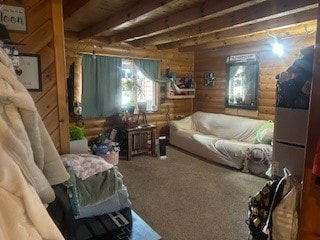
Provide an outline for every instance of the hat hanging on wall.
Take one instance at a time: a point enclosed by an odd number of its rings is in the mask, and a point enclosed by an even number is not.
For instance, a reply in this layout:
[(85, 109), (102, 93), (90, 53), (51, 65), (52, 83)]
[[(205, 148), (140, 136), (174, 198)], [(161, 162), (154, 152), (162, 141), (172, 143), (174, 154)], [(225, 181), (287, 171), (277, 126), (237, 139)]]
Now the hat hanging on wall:
[(11, 41), (8, 30), (7, 30), (6, 26), (0, 23), (0, 40), (3, 42), (4, 46), (9, 46), (24, 45), (23, 43), (16, 43)]

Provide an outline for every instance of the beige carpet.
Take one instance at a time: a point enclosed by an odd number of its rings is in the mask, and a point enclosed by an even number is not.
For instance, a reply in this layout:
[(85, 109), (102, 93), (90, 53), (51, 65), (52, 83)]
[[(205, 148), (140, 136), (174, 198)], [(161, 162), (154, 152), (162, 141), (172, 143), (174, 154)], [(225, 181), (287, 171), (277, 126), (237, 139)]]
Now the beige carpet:
[(167, 159), (163, 160), (158, 158), (144, 155), (135, 156), (131, 161), (120, 160), (119, 169), (123, 176), (124, 183), (127, 187), (132, 203), (132, 208), (156, 231), (166, 240), (245, 240), (248, 236), (248, 228), (245, 222), (247, 215), (247, 203), (249, 195), (253, 195), (264, 185), (267, 180), (256, 176), (204, 161), (172, 146), (167, 146)]

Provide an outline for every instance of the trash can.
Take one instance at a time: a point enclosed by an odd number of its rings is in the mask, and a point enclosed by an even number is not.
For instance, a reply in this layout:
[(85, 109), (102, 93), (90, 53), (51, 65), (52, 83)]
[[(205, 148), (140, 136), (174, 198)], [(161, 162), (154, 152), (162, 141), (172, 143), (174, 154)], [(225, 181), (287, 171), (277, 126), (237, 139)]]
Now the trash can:
[(159, 155), (160, 159), (166, 159), (167, 155), (166, 157), (166, 136), (160, 136), (159, 139)]

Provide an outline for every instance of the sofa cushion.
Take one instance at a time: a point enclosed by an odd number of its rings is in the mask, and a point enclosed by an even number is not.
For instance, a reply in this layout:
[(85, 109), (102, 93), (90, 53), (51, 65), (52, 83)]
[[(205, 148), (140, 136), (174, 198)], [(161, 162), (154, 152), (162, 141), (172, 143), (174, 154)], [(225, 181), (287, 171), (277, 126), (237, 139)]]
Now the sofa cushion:
[(253, 144), (249, 143), (241, 142), (234, 140), (226, 140), (222, 139), (215, 142), (215, 148), (227, 158), (231, 160), (229, 161), (234, 161), (237, 159), (241, 160), (241, 162), (243, 162), (245, 158), (247, 149)]
[(170, 127), (171, 127), (173, 131), (173, 129), (178, 130), (182, 130), (195, 131), (196, 129), (191, 116), (188, 116), (183, 119), (179, 120), (173, 120), (169, 122)]
[(220, 138), (215, 137), (217, 136), (210, 135), (206, 135), (199, 133), (195, 134), (193, 134), (192, 138), (195, 139), (195, 140), (203, 145), (204, 145), (210, 148), (210, 149), (214, 148), (215, 144), (219, 139), (220, 141)]
[[(194, 143), (190, 146), (185, 146), (184, 144), (184, 149), (202, 157), (208, 160), (212, 160), (217, 163), (236, 168), (240, 170), (243, 166), (244, 159), (245, 157), (242, 150), (244, 149), (242, 142), (239, 147), (239, 142), (220, 139), (215, 136), (211, 135), (206, 135), (199, 133), (193, 135)], [(219, 145), (220, 147), (218, 150), (215, 145)], [(195, 150), (193, 146), (197, 146)], [(245, 145), (251, 145), (246, 143)]]
[(241, 142), (252, 143), (257, 143), (256, 137), (257, 131), (260, 127), (267, 123), (269, 121), (264, 120), (250, 119), (250, 118), (221, 114), (200, 112), (196, 112), (192, 115), (192, 119), (195, 126), (196, 130), (204, 134), (213, 135), (219, 138), (226, 139), (231, 139), (236, 140)]

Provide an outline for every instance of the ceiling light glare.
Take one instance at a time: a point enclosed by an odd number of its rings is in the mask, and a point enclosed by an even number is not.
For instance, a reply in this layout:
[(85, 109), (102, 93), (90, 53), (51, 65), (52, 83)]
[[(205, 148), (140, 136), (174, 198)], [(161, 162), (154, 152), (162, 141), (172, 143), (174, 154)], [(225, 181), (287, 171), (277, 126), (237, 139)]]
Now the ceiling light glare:
[(284, 50), (283, 49), (283, 45), (277, 42), (273, 44), (273, 53), (279, 56), (279, 57), (282, 56)]

